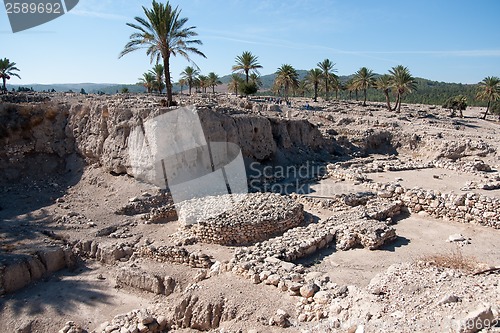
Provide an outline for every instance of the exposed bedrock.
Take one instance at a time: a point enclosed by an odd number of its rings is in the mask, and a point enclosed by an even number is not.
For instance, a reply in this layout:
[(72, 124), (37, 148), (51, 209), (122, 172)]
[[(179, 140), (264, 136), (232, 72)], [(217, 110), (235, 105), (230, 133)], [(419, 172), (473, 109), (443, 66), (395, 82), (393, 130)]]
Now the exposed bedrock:
[[(129, 138), (131, 131), (153, 117), (170, 111), (166, 108), (160, 107), (154, 103), (135, 99), (110, 99), (108, 100), (77, 100), (58, 103), (54, 102), (46, 102), (26, 104), (3, 104), (0, 108), (0, 170), (6, 175), (8, 180), (15, 180), (27, 175), (41, 171), (45, 174), (65, 170), (66, 157), (76, 152), (89, 163), (98, 163), (108, 171), (120, 174), (132, 174), (131, 162), (128, 153)], [(198, 107), (197, 111), (207, 141), (216, 142), (233, 142), (241, 148), (243, 156), (247, 161), (271, 161), (278, 158), (284, 162), (295, 161), (299, 158), (304, 158), (324, 149), (326, 144), (318, 128), (306, 120), (300, 119), (269, 118), (258, 115), (230, 115), (214, 111), (208, 107)]]

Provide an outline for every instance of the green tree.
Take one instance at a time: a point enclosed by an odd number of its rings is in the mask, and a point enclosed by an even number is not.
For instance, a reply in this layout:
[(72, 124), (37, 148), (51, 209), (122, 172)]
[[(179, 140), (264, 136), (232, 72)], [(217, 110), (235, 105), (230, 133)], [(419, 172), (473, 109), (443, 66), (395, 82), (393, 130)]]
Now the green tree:
[(385, 97), (388, 110), (389, 111), (391, 111), (391, 109), (389, 93), (391, 89), (392, 85), (391, 78), (389, 75), (385, 74), (383, 75), (378, 77), (375, 83), (376, 88), (382, 91), (383, 92)]
[(151, 93), (154, 87), (156, 82), (156, 78), (154, 74), (150, 71), (145, 73), (144, 73), (142, 77), (137, 80), (139, 80), (138, 84), (143, 86), (147, 89), (147, 93)]
[(164, 68), (167, 92), (167, 101), (168, 105), (172, 105), (172, 87), (170, 71), (170, 58), (178, 54), (184, 57), (192, 63), (188, 53), (193, 53), (206, 58), (204, 54), (194, 46), (203, 44), (199, 39), (191, 39), (198, 35), (194, 30), (197, 27), (184, 27), (189, 19), (180, 17), (181, 11), (178, 7), (173, 8), (168, 1), (164, 5), (153, 0), (151, 9), (142, 6), (146, 18), (136, 17), (134, 18), (137, 23), (127, 23), (127, 25), (138, 31), (130, 35), (130, 41), (126, 44), (119, 57), (142, 48), (147, 48), (146, 54), (150, 57), (152, 63), (156, 57), (157, 64), (162, 57)]
[(208, 82), (210, 87), (211, 85), (212, 89), (212, 92), (215, 96), (215, 87), (218, 85), (222, 84), (222, 83), (219, 77), (216, 73), (212, 72), (211, 71), (208, 75)]
[(499, 117), (499, 122), (500, 120), (500, 101), (496, 101), (492, 103), (491, 104), (490, 109), (492, 113), (498, 115)]
[(305, 97), (307, 92), (308, 94), (309, 92), (309, 86), (308, 82), (304, 79), (303, 79), (299, 81), (299, 84), (296, 90), (297, 95), (301, 97)]
[(6, 81), (10, 79), (12, 75), (13, 76), (20, 78), (19, 74), (15, 73), (15, 72), (20, 70), (16, 67), (16, 63), (8, 61), (10, 60), (6, 58), (3, 59), (0, 59), (0, 79), (1, 77), (3, 83), (2, 87), (2, 91), (7, 91), (6, 86)]
[(209, 86), (209, 80), (207, 76), (205, 75), (199, 75), (196, 81), (197, 86), (201, 92), (206, 93), (206, 91)]
[(151, 71), (155, 78), (155, 81), (153, 87), (156, 90), (161, 94), (164, 88), (165, 88), (164, 77), (164, 66), (159, 63), (155, 65)]
[(374, 86), (375, 82), (374, 74), (373, 71), (365, 67), (361, 67), (355, 74), (353, 78), (353, 83), (359, 90), (363, 90), (364, 94), (364, 97), (363, 106), (366, 106), (367, 94), (367, 89), (368, 89)]
[(249, 76), (249, 83), (253, 84), (258, 88), (263, 86), (263, 83), (260, 76), (256, 73), (251, 73)]
[(325, 99), (328, 100), (329, 86), (329, 82), (330, 84), (334, 78), (335, 80), (336, 76), (334, 73), (338, 70), (334, 69), (335, 63), (333, 63), (328, 59), (326, 59), (321, 62), (320, 61), (317, 65), (322, 72), (322, 74), (324, 82), (325, 95)]
[(477, 99), (488, 102), (487, 107), (482, 119), (486, 119), (491, 103), (492, 102), (500, 100), (500, 78), (496, 77), (488, 76), (482, 80), (479, 84), (477, 95), (476, 94)]
[(467, 106), (467, 98), (463, 95), (459, 95), (457, 96), (451, 97), (447, 100), (443, 106), (443, 108), (447, 108), (452, 110), (452, 116), (455, 116), (455, 113), (457, 109), (459, 112), (460, 118), (463, 118), (463, 111), (466, 110)]
[(407, 67), (400, 65), (392, 68), (389, 72), (391, 76), (392, 85), (396, 91), (397, 95), (396, 104), (394, 108), (398, 114), (401, 108), (401, 103), (403, 95), (407, 93), (410, 93), (416, 90), (416, 85), (417, 83), (415, 79), (410, 73), (409, 69)]
[(248, 85), (249, 81), (249, 76), (250, 72), (259, 74), (258, 69), (263, 68), (258, 62), (258, 57), (254, 55), (249, 51), (245, 51), (240, 55), (235, 58), (236, 64), (232, 68), (233, 72), (245, 73), (245, 81)]
[(276, 75), (274, 83), (275, 87), (279, 88), (283, 88), (284, 97), (287, 102), (290, 91), (290, 89), (294, 90), (299, 87), (299, 76), (295, 68), (288, 64), (284, 64), (276, 70)]
[(122, 87), (120, 91), (120, 92), (124, 94), (129, 93), (129, 89), (126, 87)]
[(231, 79), (228, 85), (228, 91), (235, 93), (237, 97), (239, 90), (239, 86), (241, 86), (244, 81), (244, 80), (240, 75), (236, 74), (232, 74), (231, 77)]
[(258, 90), (258, 88), (256, 84), (251, 82), (247, 83), (244, 80), (239, 86), (239, 92), (244, 95), (248, 96), (249, 95), (255, 94)]
[(179, 79), (178, 83), (180, 87), (180, 93), (182, 96), (183, 88), (183, 87), (187, 85), (187, 81), (185, 79), (181, 78), (182, 79)]
[(312, 86), (314, 91), (314, 101), (317, 102), (318, 93), (318, 89), (321, 81), (322, 79), (322, 70), (318, 68), (313, 68), (315, 69), (311, 69), (307, 74), (306, 79), (307, 83)]
[(187, 66), (183, 72), (181, 73), (182, 79), (183, 79), (187, 82), (189, 89), (189, 95), (191, 95), (192, 88), (200, 73), (198, 69), (193, 68), (195, 67)]

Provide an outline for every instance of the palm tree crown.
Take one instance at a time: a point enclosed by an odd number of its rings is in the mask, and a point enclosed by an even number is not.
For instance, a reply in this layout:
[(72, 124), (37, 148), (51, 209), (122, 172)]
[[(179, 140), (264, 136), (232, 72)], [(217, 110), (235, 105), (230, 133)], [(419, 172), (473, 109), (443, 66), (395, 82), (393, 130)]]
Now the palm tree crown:
[(320, 61), (317, 65), (322, 72), (325, 85), (325, 99), (328, 99), (329, 86), (328, 85), (332, 80), (336, 79), (336, 75), (333, 73), (337, 71), (338, 70), (334, 69), (335, 63), (333, 63), (328, 59), (326, 59), (321, 62)]
[(164, 5), (153, 0), (151, 9), (142, 7), (146, 18), (136, 17), (134, 18), (137, 23), (127, 23), (127, 25), (138, 31), (130, 35), (130, 40), (126, 45), (118, 57), (121, 57), (129, 53), (142, 48), (147, 48), (146, 54), (150, 57), (152, 63), (155, 58), (158, 63), (161, 57), (163, 61), (167, 91), (167, 98), (169, 105), (172, 103), (172, 84), (170, 78), (170, 57), (178, 54), (184, 57), (191, 62), (188, 53), (193, 53), (206, 58), (206, 56), (193, 45), (203, 45), (199, 39), (190, 39), (198, 35), (194, 30), (195, 26), (187, 27), (183, 27), (189, 19), (180, 17), (181, 10), (177, 7), (173, 8), (168, 1)]
[(1, 77), (3, 83), (2, 88), (3, 91), (6, 91), (6, 81), (10, 79), (12, 75), (13, 76), (20, 78), (19, 74), (15, 73), (15, 71), (19, 71), (20, 70), (16, 67), (16, 63), (12, 62), (11, 63), (9, 59), (5, 58), (4, 59), (0, 59), (0, 79)]
[(216, 73), (212, 72), (211, 71), (208, 75), (208, 82), (210, 87), (211, 85), (212, 89), (212, 93), (215, 94), (215, 86), (222, 84), (222, 83), (219, 77)]
[(290, 88), (294, 89), (298, 88), (299, 84), (299, 76), (295, 68), (288, 64), (283, 64), (276, 72), (275, 87), (282, 88), (284, 89), (284, 95), (286, 100), (288, 100), (288, 96)]
[(238, 93), (238, 90), (240, 86), (244, 81), (244, 79), (238, 74), (232, 74), (231, 77), (231, 79), (228, 85), (228, 90), (235, 93), (237, 97)]
[(236, 64), (232, 68), (232, 72), (239, 72), (245, 74), (245, 82), (248, 83), (249, 81), (249, 76), (250, 72), (254, 72), (259, 74), (258, 69), (263, 68), (258, 62), (258, 57), (254, 55), (248, 51), (244, 51), (241, 55), (236, 57)]
[(138, 83), (146, 88), (148, 93), (151, 93), (156, 83), (156, 78), (154, 74), (150, 71), (143, 74), (143, 77), (139, 78), (139, 82)]
[(156, 64), (150, 72), (151, 72), (155, 77), (154, 89), (159, 90), (157, 91), (161, 94), (163, 89), (165, 88), (164, 79), (163, 81), (164, 73), (164, 66), (161, 64)]
[(353, 79), (353, 83), (358, 89), (363, 90), (364, 94), (364, 97), (363, 106), (366, 106), (367, 93), (367, 89), (371, 88), (374, 84), (375, 82), (374, 75), (373, 71), (365, 67), (361, 67), (355, 74)]
[(397, 97), (395, 109), (397, 108), (397, 112), (400, 112), (401, 106), (401, 102), (402, 96), (406, 93), (410, 93), (416, 89), (416, 82), (415, 78), (411, 75), (409, 70), (407, 67), (400, 65), (392, 68), (389, 72), (391, 74), (391, 78), (392, 84), (395, 89), (397, 93)]
[(318, 90), (319, 84), (321, 83), (322, 75), (322, 70), (318, 68), (315, 68), (310, 70), (307, 74), (306, 79), (307, 83), (313, 87), (314, 91), (314, 101), (317, 102)]
[(381, 75), (383, 76), (378, 77), (375, 83), (375, 87), (383, 92), (386, 98), (386, 100), (387, 106), (389, 111), (391, 111), (391, 107), (390, 102), (389, 93), (392, 87), (391, 77), (387, 74)]
[(181, 73), (182, 79), (183, 79), (187, 82), (189, 89), (189, 93), (191, 96), (191, 90), (200, 73), (199, 70), (196, 69), (190, 66), (187, 66), (183, 72)]
[(491, 103), (491, 102), (495, 101), (500, 100), (500, 78), (496, 77), (488, 76), (482, 80), (479, 84), (479, 89), (476, 97), (480, 100), (488, 101), (488, 105), (484, 114), (483, 119), (486, 119)]

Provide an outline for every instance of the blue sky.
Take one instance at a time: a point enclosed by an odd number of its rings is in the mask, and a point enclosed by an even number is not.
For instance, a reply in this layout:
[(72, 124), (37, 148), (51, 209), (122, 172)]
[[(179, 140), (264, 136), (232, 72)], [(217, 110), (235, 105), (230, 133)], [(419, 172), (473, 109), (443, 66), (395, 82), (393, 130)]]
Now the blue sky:
[[(487, 76), (500, 76), (500, 38), (498, 24), (500, 12), (500, 0), (421, 0), (417, 1), (327, 0), (173, 0), (172, 4), (182, 9), (182, 16), (189, 18), (188, 25), (195, 26), (203, 45), (198, 48), (207, 55), (207, 60), (193, 54), (193, 59), (203, 73), (214, 72), (221, 76), (230, 74), (235, 57), (247, 50), (258, 56), (262, 67), (261, 74), (270, 74), (283, 64), (290, 64), (297, 69), (310, 69), (327, 57), (334, 62), (339, 75), (348, 75), (365, 66), (378, 73), (386, 73), (391, 67), (401, 64), (407, 66), (414, 76), (449, 82), (477, 83)], [(80, 0), (79, 4), (68, 14), (33, 29), (12, 34), (4, 7), (0, 5), (0, 57), (16, 62), (22, 79), (13, 78), (8, 82), (14, 84), (47, 83), (136, 83), (138, 78), (151, 67), (144, 49), (117, 59), (133, 30), (124, 24), (133, 21), (133, 16), (144, 16), (141, 6), (149, 7), (152, 1), (132, 0)], [(189, 64), (182, 56), (171, 59), (172, 78), (178, 81), (180, 72)]]

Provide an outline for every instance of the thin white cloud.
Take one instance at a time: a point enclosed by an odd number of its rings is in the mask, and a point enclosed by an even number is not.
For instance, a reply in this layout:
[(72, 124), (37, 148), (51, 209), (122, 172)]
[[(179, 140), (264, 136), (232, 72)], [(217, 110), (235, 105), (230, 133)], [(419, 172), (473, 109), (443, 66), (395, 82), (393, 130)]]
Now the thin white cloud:
[(399, 55), (405, 55), (403, 54), (412, 55), (429, 55), (436, 56), (459, 57), (500, 57), (500, 50), (422, 50), (420, 51), (359, 51), (359, 53), (376, 54)]
[(98, 18), (108, 20), (114, 20), (121, 21), (128, 20), (131, 18), (122, 15), (112, 14), (108, 13), (91, 11), (76, 9), (75, 9), (71, 11), (70, 10), (69, 14), (86, 17)]

